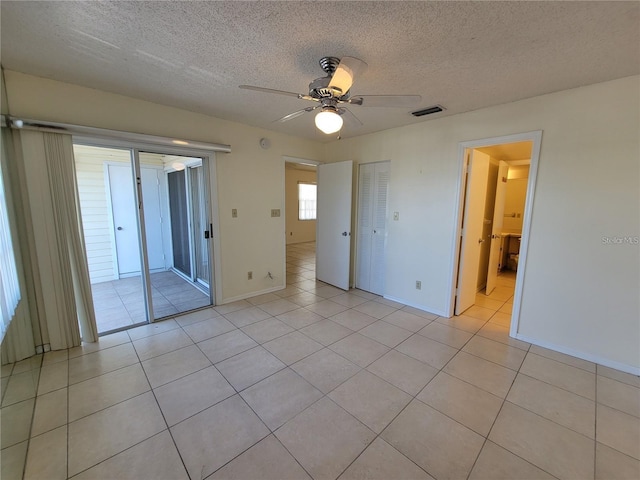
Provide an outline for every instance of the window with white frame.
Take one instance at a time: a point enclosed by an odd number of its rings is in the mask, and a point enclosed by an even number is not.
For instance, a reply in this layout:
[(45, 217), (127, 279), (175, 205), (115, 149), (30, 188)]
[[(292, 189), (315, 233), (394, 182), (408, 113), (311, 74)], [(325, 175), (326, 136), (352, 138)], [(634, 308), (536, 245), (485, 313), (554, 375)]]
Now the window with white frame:
[(313, 183), (298, 182), (298, 203), (299, 207), (298, 216), (298, 220), (316, 220), (317, 196), (317, 185)]
[(2, 170), (0, 167), (0, 340), (2, 340), (14, 315), (17, 306), (20, 299), (20, 291), (16, 267), (15, 256), (9, 226), (8, 209), (3, 180)]

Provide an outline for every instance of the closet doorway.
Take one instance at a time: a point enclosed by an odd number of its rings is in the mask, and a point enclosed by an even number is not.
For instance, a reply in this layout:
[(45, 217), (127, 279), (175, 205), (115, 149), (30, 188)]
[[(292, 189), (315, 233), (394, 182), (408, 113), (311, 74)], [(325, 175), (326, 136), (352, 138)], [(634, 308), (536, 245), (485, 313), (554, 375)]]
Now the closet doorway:
[(387, 233), (388, 202), (390, 175), (390, 161), (359, 164), (358, 188), (356, 271), (355, 284), (356, 288), (379, 295), (385, 295), (385, 253)]

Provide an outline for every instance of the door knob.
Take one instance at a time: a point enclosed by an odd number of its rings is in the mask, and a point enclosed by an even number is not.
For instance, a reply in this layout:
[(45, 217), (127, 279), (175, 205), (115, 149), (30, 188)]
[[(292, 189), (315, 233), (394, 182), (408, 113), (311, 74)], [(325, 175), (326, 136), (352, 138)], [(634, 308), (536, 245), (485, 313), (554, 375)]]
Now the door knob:
[(118, 228), (117, 226), (117, 230), (121, 231), (122, 229), (123, 231), (123, 227), (119, 226)]
[(480, 244), (484, 242), (485, 240), (481, 238), (479, 240), (478, 238), (478, 243)]
[(342, 232), (342, 236), (347, 236), (348, 234), (346, 231), (344, 232)]

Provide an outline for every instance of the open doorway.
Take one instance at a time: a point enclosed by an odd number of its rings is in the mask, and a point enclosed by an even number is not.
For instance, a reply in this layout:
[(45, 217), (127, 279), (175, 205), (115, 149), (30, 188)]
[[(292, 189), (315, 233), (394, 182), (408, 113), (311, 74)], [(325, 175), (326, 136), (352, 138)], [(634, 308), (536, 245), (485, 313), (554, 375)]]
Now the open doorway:
[[(289, 171), (299, 170), (303, 167), (317, 167), (316, 171), (315, 208), (315, 249), (316, 253), (315, 272), (315, 279), (346, 291), (350, 286), (352, 186), (353, 162), (349, 161), (325, 164), (315, 161), (284, 156), (285, 166), (290, 166)], [(289, 190), (289, 195), (285, 194), (286, 204), (286, 218), (296, 222), (307, 222), (311, 219), (304, 212), (307, 201), (301, 201), (299, 186), (299, 182), (292, 182), (294, 188)], [(292, 223), (288, 223), (286, 233), (288, 245), (293, 244), (295, 235), (291, 227)]]
[(500, 324), (504, 327), (510, 327), (512, 334), (516, 331), (523, 274), (526, 262), (526, 249), (541, 132), (531, 133), (462, 144), (461, 151), (463, 165), (461, 181), (461, 204), (454, 294), (452, 298), (452, 313), (466, 315)]
[(300, 243), (315, 242), (316, 238), (317, 188), (317, 166), (310, 163), (298, 163), (290, 161), (285, 161), (285, 221), (286, 241), (287, 245)]
[(298, 282), (315, 280), (315, 251), (317, 207), (317, 162), (309, 160), (285, 157), (285, 233), (286, 255), (286, 283), (290, 284)]

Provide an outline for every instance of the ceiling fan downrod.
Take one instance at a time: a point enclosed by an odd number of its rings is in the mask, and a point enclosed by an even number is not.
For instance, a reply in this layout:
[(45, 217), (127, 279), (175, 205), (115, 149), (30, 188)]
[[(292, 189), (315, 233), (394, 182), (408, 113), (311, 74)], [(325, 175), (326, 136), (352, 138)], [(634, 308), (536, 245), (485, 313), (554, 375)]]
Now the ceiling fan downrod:
[(337, 68), (340, 62), (339, 58), (331, 56), (323, 57), (319, 60), (319, 65), (329, 76), (333, 76), (333, 75)]

